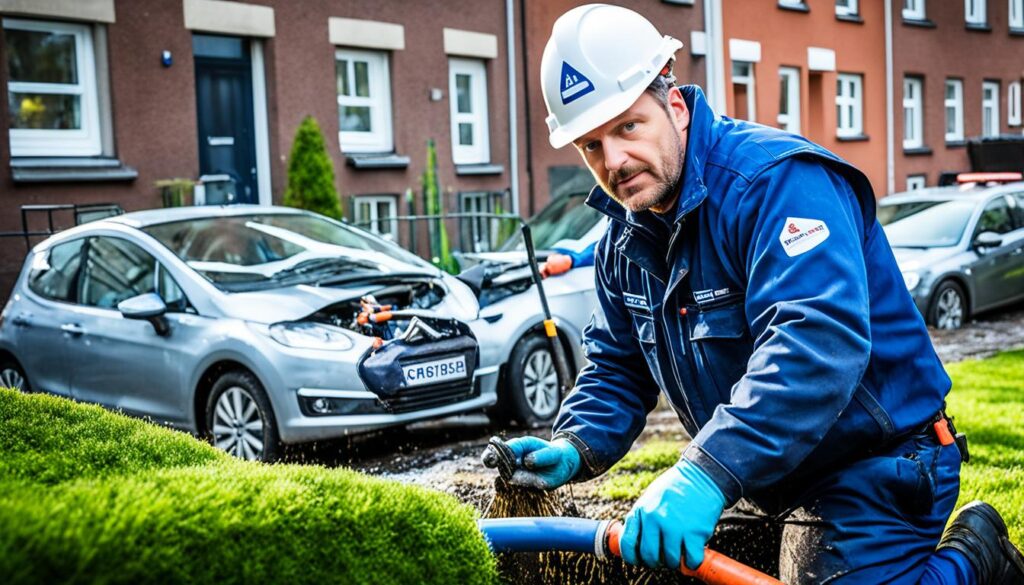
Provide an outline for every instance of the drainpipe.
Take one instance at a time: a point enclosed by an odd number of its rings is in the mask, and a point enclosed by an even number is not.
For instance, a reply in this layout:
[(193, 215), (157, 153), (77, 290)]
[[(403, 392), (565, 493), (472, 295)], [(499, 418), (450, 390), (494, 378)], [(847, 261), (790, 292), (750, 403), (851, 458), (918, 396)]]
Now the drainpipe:
[(726, 109), (725, 89), (724, 45), (722, 25), (722, 0), (705, 0), (704, 7), (704, 18), (705, 32), (707, 39), (707, 54), (705, 60), (708, 98), (714, 110), (720, 114), (724, 114)]
[(515, 26), (513, 5), (515, 0), (506, 0), (506, 33), (508, 80), (509, 128), (510, 177), (511, 175), (510, 187), (512, 202), (512, 213), (519, 215), (519, 171), (518, 148), (518, 136), (515, 53)]
[(887, 195), (895, 192), (895, 166), (894, 109), (893, 27), (892, 0), (884, 0), (885, 8), (885, 48), (886, 70), (886, 129), (887, 151)]

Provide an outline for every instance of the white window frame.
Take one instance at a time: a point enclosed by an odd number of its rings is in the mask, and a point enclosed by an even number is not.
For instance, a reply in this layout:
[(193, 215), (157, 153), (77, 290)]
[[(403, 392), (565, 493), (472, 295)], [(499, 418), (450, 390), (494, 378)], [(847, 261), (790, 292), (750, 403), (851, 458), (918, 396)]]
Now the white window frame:
[(902, 10), (902, 18), (909, 20), (926, 20), (926, 11), (925, 0), (904, 0), (904, 6)]
[[(467, 217), (460, 227), (464, 229), (469, 229), (469, 239), (474, 253), (478, 253), (491, 251), (498, 228), (498, 220), (484, 217)], [(495, 198), (495, 193), (486, 191), (459, 193), (458, 205), (460, 213), (471, 213), (488, 214), (494, 212)]]
[[(345, 47), (338, 47), (335, 52), (335, 68), (341, 59), (348, 61), (349, 79), (355, 84), (354, 61), (367, 62), (368, 82), (370, 95), (366, 97), (336, 95), (339, 114), (342, 106), (370, 107), (371, 132), (342, 131), (339, 118), (338, 132), (340, 149), (347, 153), (379, 153), (392, 152), (394, 147), (392, 123), (391, 94), (388, 53), (384, 51), (362, 50)], [(335, 90), (337, 94), (337, 74), (335, 73)]]
[[(839, 138), (863, 137), (863, 76), (859, 74), (838, 74), (836, 100), (837, 111), (836, 134)], [(843, 89), (852, 89), (851, 96)], [(844, 110), (849, 114), (844, 116)]]
[[(801, 131), (800, 86), (800, 69), (792, 67), (779, 67), (780, 91), (780, 105), (784, 99), (787, 106), (788, 113), (784, 113), (780, 112), (777, 117), (777, 121), (780, 127), (785, 130), (799, 135)], [(787, 78), (787, 83), (788, 95), (781, 97), (782, 87), (782, 78)]]
[(912, 191), (926, 188), (926, 175), (922, 175), (909, 175), (906, 179), (906, 191)]
[[(994, 81), (984, 81), (982, 84), (982, 137), (989, 137), (1000, 135), (999, 96), (999, 83)], [(986, 98), (985, 94), (987, 90), (992, 90), (992, 98)], [(990, 124), (986, 125), (986, 113), (990, 114), (989, 123)]]
[(944, 111), (946, 116), (943, 121), (948, 121), (948, 117), (952, 112), (954, 119), (954, 127), (951, 133), (947, 122), (945, 133), (945, 142), (959, 142), (964, 140), (964, 122), (963, 85), (963, 81), (959, 79), (946, 79), (944, 89), (944, 96), (947, 94), (950, 87), (954, 88), (954, 98), (944, 97)]
[(919, 77), (905, 76), (903, 83), (903, 103), (904, 126), (903, 149), (909, 149), (920, 148), (924, 146), (923, 125), (923, 79)]
[(965, 22), (970, 25), (987, 25), (987, 0), (965, 0)]
[(805, 4), (804, 0), (778, 0), (778, 4), (786, 7), (803, 8)]
[[(450, 57), (449, 62), (449, 96), (451, 123), (452, 156), (454, 164), (484, 164), (490, 162), (489, 134), (486, 67), (483, 60)], [(470, 75), (471, 103), (474, 111), (467, 113), (458, 112), (456, 79), (459, 74)], [(473, 123), (473, 144), (468, 146), (459, 144), (459, 123)]]
[(1011, 82), (1008, 86), (1007, 99), (1007, 124), (1011, 126), (1020, 126), (1022, 121), (1021, 110), (1021, 80)]
[[(734, 60), (732, 60), (732, 75), (731, 79), (733, 85), (745, 85), (747, 88), (747, 120), (752, 121), (757, 121), (756, 110), (754, 62)], [(746, 66), (748, 69), (746, 75), (736, 75), (735, 70), (736, 65)], [(736, 91), (733, 91), (734, 96)]]
[[(364, 229), (394, 242), (398, 235), (397, 210), (397, 197), (389, 195), (354, 195), (353, 200), (353, 214), (355, 218), (354, 223), (358, 224)], [(381, 218), (378, 212), (379, 203), (385, 203), (390, 208), (390, 212), (385, 218)], [(364, 217), (361, 212), (360, 203), (369, 203), (369, 217)], [(385, 223), (390, 224), (390, 232), (381, 231), (380, 226)]]
[(859, 15), (859, 9), (858, 0), (845, 0), (845, 5), (841, 5), (837, 0), (835, 10), (836, 16), (841, 16), (854, 17)]
[(1012, 30), (1019, 30), (1024, 29), (1024, 0), (1009, 0), (1009, 28)]
[(74, 35), (78, 84), (65, 84), (9, 81), (7, 85), (8, 96), (13, 92), (58, 95), (76, 95), (80, 97), (80, 128), (65, 130), (41, 129), (17, 129), (9, 127), (11, 157), (52, 156), (97, 156), (102, 154), (102, 146), (93, 34), (90, 25), (69, 23), (4, 18), (3, 29), (9, 29)]

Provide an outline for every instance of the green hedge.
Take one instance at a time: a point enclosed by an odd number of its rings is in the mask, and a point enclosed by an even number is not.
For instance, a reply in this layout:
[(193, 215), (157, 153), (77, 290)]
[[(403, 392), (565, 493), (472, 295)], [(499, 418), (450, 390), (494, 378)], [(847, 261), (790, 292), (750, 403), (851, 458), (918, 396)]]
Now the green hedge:
[(108, 583), (497, 583), (495, 564), (476, 528), (474, 511), (443, 494), (369, 477), (348, 470), (296, 465), (267, 465), (238, 461), (187, 435), (89, 406), (49, 396), (20, 394), (0, 388), (0, 552), (0, 572), (6, 583), (69, 582)]

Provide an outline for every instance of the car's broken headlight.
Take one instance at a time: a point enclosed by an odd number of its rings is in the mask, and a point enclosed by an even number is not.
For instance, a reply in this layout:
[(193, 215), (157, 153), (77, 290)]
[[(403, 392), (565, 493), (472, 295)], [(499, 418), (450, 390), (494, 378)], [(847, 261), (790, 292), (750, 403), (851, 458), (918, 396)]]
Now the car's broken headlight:
[(309, 322), (288, 322), (274, 324), (269, 327), (269, 335), (277, 342), (289, 347), (304, 349), (345, 351), (352, 348), (354, 344), (351, 338), (340, 328), (324, 324)]

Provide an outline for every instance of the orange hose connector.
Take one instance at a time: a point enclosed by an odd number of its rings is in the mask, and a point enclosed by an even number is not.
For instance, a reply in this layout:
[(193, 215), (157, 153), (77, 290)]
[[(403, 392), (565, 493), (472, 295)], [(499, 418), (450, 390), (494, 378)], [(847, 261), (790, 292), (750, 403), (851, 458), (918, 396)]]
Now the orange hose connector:
[[(686, 567), (684, 560), (680, 565), (680, 570), (684, 575), (698, 578), (708, 585), (784, 585), (781, 581), (708, 548), (705, 548), (705, 557), (701, 565), (695, 570), (691, 570)], [(606, 533), (608, 551), (615, 556), (621, 557), (620, 539), (623, 531), (623, 523), (615, 521), (608, 526)]]

